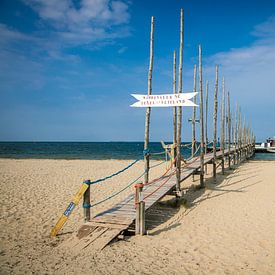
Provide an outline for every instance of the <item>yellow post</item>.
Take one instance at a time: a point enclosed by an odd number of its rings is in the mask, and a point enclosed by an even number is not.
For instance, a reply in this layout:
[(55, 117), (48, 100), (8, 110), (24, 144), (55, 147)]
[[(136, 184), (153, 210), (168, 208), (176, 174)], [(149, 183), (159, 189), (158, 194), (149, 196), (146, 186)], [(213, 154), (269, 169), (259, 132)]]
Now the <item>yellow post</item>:
[(90, 184), (87, 183), (91, 181), (85, 181), (82, 185), (78, 192), (76, 194), (72, 201), (69, 204), (65, 211), (59, 219), (55, 226), (54, 227), (51, 232), (51, 236), (56, 236), (63, 226), (72, 212), (75, 207), (79, 202), (85, 192), (89, 187)]

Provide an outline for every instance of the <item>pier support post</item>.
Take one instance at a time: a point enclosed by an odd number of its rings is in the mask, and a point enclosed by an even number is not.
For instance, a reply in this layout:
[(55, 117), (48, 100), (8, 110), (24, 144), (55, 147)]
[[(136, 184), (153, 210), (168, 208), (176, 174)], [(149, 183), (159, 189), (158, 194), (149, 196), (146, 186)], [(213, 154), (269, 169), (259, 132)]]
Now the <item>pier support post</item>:
[(230, 95), (228, 90), (227, 99), (227, 108), (228, 112), (227, 117), (227, 122), (228, 130), (227, 128), (228, 134), (228, 166), (230, 170), (231, 168), (231, 119), (230, 102)]
[(143, 201), (141, 201), (139, 205), (140, 209), (140, 235), (144, 235), (146, 231), (145, 224), (145, 202)]
[[(152, 82), (153, 66), (154, 46), (154, 17), (151, 17), (151, 23), (150, 44), (150, 55), (149, 66), (147, 88), (147, 94), (150, 95), (152, 94)], [(145, 121), (145, 126), (144, 147), (144, 152), (146, 152), (149, 150), (149, 137), (150, 123), (151, 107), (147, 107)], [(149, 155), (150, 154), (146, 153), (144, 155), (144, 168), (145, 172), (144, 177), (144, 183), (147, 183), (149, 179)]]
[(225, 81), (223, 77), (222, 84), (222, 97), (221, 120), (221, 142), (222, 160), (221, 165), (222, 169), (222, 173), (224, 176), (225, 169), (224, 165), (225, 161), (224, 149), (225, 145), (225, 132), (224, 134), (225, 126)]
[(203, 188), (204, 186), (204, 152), (205, 154), (204, 144), (205, 140), (204, 139), (204, 125), (203, 106), (204, 106), (203, 102), (203, 98), (202, 79), (202, 52), (201, 45), (199, 45), (199, 84), (200, 104), (200, 142), (201, 146), (200, 151), (200, 187)]
[(145, 203), (142, 199), (142, 192), (143, 184), (140, 183), (135, 185), (135, 203), (136, 211), (135, 230), (135, 234), (138, 235), (144, 235), (145, 233)]
[[(206, 97), (205, 118), (205, 155), (207, 154), (208, 142), (208, 92), (209, 84), (207, 79), (206, 84)], [(207, 162), (205, 165), (205, 174), (207, 174)]]
[[(195, 125), (196, 121), (196, 106), (193, 107), (192, 124), (192, 150), (191, 155), (192, 153), (192, 158), (194, 158), (196, 149), (196, 129)], [(194, 71), (193, 86), (193, 92), (196, 92), (196, 85), (197, 79), (196, 81), (197, 72), (197, 68), (195, 63), (194, 67)], [(195, 94), (193, 102), (196, 104), (196, 96)], [(194, 183), (194, 174), (192, 174), (192, 179)]]
[(83, 183), (88, 185), (88, 189), (85, 192), (83, 196), (83, 201), (84, 217), (84, 221), (85, 223), (90, 221), (91, 214), (90, 211), (91, 206), (90, 203), (90, 180), (85, 180), (87, 181), (83, 181), (85, 182)]
[[(182, 120), (182, 107), (178, 105), (177, 114), (177, 157), (176, 164), (177, 162), (176, 176), (177, 180), (176, 185), (176, 195), (180, 197), (181, 191), (181, 185), (180, 187), (181, 181), (181, 140)], [(178, 93), (181, 94), (182, 92), (182, 77), (183, 57), (183, 43), (184, 19), (184, 11), (185, 10), (181, 9), (180, 22), (180, 40), (179, 61), (179, 66), (178, 87)]]
[(214, 101), (214, 106), (213, 123), (214, 124), (213, 131), (214, 131), (213, 136), (213, 177), (215, 183), (216, 181), (216, 160), (217, 160), (216, 156), (216, 152), (217, 134), (217, 118), (218, 100), (218, 65), (216, 65), (216, 79), (215, 84)]

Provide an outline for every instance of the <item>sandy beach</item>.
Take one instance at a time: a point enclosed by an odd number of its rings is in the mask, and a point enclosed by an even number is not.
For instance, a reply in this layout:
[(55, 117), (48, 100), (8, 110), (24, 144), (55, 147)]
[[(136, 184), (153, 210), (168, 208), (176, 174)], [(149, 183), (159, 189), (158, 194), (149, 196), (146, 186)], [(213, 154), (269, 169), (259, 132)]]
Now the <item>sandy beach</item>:
[[(1, 274), (149, 274), (275, 274), (275, 161), (253, 161), (245, 162), (234, 170), (227, 170), (225, 175), (218, 174), (218, 182), (215, 186), (210, 178), (211, 170), (209, 166), (205, 190), (190, 188), (192, 184), (198, 184), (198, 177), (194, 183), (190, 179), (182, 186), (186, 188), (185, 203), (179, 207), (171, 206), (173, 215), (164, 222), (150, 229), (147, 236), (128, 236), (124, 239), (111, 244), (101, 251), (95, 253), (92, 246), (76, 254), (68, 248), (64, 249), (61, 245), (83, 224), (83, 210), (81, 206), (77, 207), (68, 220), (58, 237), (52, 239), (49, 235), (52, 228), (85, 179), (93, 180), (113, 173), (129, 164), (130, 160), (50, 160), (0, 159), (1, 213), (0, 235), (1, 239), (0, 256)], [(144, 166), (141, 161), (128, 171), (111, 180), (92, 186), (91, 197), (92, 204), (108, 196), (125, 186), (139, 175)], [(133, 191), (132, 187), (111, 200), (92, 209), (92, 216), (106, 209)], [(152, 171), (151, 178), (155, 177), (165, 170), (165, 163)], [(171, 198), (167, 196), (162, 203), (168, 205)]]

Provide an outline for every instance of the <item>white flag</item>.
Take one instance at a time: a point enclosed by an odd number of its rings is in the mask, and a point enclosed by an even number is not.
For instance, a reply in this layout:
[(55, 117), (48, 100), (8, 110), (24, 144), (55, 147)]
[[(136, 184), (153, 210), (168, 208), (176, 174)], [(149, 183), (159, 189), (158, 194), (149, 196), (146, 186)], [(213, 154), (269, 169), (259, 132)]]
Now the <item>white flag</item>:
[(171, 94), (166, 94), (150, 95), (132, 94), (132, 96), (136, 98), (138, 101), (131, 105), (131, 107), (164, 107), (185, 106), (199, 106), (195, 104), (190, 100), (190, 99), (194, 97), (194, 96), (199, 93), (195, 92), (189, 92), (191, 93)]

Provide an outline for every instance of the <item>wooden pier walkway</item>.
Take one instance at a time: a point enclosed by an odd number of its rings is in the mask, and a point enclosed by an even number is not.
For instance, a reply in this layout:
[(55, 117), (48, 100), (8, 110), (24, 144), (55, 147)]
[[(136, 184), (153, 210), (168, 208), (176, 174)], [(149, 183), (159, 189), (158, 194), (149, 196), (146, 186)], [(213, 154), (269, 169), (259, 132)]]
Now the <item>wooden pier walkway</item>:
[[(136, 217), (135, 200), (134, 194), (128, 196), (122, 201), (111, 208), (103, 212), (98, 214), (80, 228), (74, 239), (75, 246), (76, 250), (80, 250), (92, 244), (94, 249), (97, 250), (103, 249), (106, 245), (116, 237), (123, 231), (129, 228), (134, 222)], [(162, 177), (151, 184), (143, 187), (142, 195), (145, 202), (145, 212), (172, 190), (175, 189), (176, 181), (175, 168), (172, 168), (168, 175)], [(181, 182), (193, 174), (200, 170), (200, 157), (195, 157), (187, 163), (183, 165), (181, 172)], [(204, 165), (212, 163), (213, 159), (213, 153), (209, 153), (204, 155)], [(222, 159), (222, 151), (217, 151), (217, 159)], [(224, 152), (224, 157), (229, 155), (228, 148)], [(234, 154), (232, 150), (230, 154)], [(72, 245), (72, 240), (70, 242)]]

